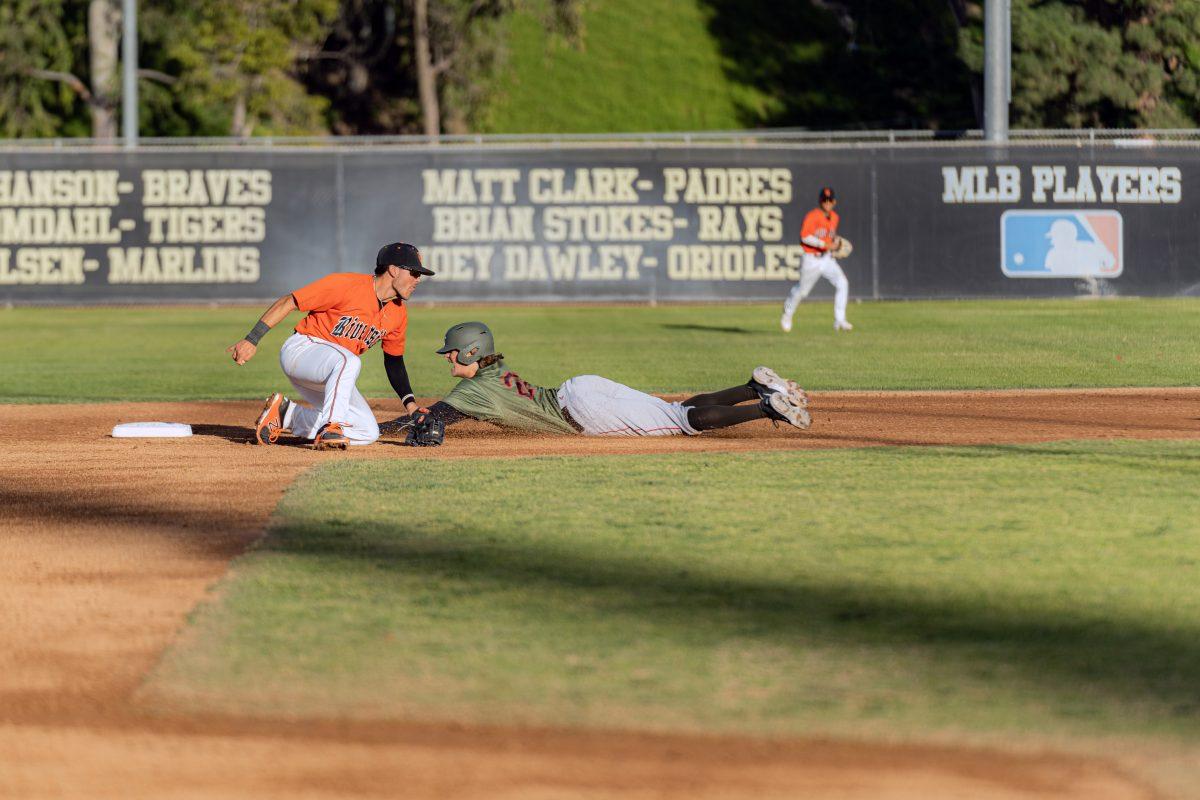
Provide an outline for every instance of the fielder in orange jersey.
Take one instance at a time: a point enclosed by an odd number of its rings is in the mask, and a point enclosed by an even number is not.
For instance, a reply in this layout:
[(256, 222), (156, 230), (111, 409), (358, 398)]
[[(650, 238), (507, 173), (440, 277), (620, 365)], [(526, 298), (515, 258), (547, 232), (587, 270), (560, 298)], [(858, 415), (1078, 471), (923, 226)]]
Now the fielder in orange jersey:
[(312, 441), (317, 449), (344, 449), (349, 445), (367, 445), (379, 439), (379, 428), (373, 413), (355, 384), (361, 369), (360, 355), (380, 341), (388, 379), (410, 414), (418, 410), (404, 363), (408, 300), (423, 277), (435, 274), (423, 266), (418, 249), (410, 244), (394, 243), (385, 246), (378, 252), (374, 274), (333, 273), (276, 300), (246, 337), (226, 349), (239, 366), (254, 356), (262, 336), (294, 310), (309, 312), (282, 346), (279, 364), (299, 394), (312, 406), (306, 409), (277, 392), (268, 397), (254, 428), (258, 444), (274, 444), (280, 433), (288, 430)]
[(802, 259), (800, 280), (790, 291), (785, 302), (780, 324), (784, 332), (791, 332), (793, 316), (800, 302), (810, 293), (819, 277), (823, 277), (835, 286), (834, 314), (834, 330), (839, 331), (850, 331), (853, 327), (846, 319), (846, 309), (848, 301), (848, 281), (843, 271), (831, 254), (838, 244), (837, 230), (840, 218), (834, 209), (837, 203), (833, 188), (825, 187), (819, 191), (818, 206), (807, 213), (802, 223), (800, 239), (804, 254)]

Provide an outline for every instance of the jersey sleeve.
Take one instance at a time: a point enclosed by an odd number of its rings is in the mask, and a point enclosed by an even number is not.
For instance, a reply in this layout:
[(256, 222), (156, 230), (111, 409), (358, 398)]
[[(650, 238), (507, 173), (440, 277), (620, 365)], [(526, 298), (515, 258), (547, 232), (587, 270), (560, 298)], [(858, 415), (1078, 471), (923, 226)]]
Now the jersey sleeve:
[(462, 381), (441, 400), (463, 414), (475, 419), (487, 421), (497, 419), (500, 415), (500, 409), (492, 397), (478, 386), (470, 378)]
[(335, 273), (323, 277), (291, 293), (300, 311), (325, 311), (333, 307), (344, 296), (342, 276)]
[(805, 217), (803, 221), (800, 234), (800, 238), (803, 243), (812, 245), (813, 242), (820, 238), (815, 235), (819, 224), (819, 220), (816, 211), (810, 211)]
[(395, 356), (403, 356), (405, 352), (407, 324), (408, 321), (407, 312), (405, 309), (403, 315), (398, 325), (384, 336), (382, 340), (381, 347), (384, 353)]

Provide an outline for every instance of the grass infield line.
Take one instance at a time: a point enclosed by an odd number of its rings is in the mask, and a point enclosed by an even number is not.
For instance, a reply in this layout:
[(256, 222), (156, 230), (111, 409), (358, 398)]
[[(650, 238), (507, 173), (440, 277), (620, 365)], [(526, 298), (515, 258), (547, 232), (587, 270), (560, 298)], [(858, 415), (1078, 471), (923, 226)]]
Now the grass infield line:
[[(1200, 443), (1161, 442), (1072, 442), (985, 448), (900, 448), (791, 453), (336, 464), (305, 475), (285, 496), (264, 545), (236, 563), (216, 602), (197, 611), (186, 645), (169, 653), (142, 695), (147, 704), (190, 711), (323, 717), (402, 718), (768, 734), (1043, 737), (1152, 736), (1193, 744), (1197, 738), (1200, 590), (1197, 586)], [(380, 483), (404, 488), (381, 496)]]

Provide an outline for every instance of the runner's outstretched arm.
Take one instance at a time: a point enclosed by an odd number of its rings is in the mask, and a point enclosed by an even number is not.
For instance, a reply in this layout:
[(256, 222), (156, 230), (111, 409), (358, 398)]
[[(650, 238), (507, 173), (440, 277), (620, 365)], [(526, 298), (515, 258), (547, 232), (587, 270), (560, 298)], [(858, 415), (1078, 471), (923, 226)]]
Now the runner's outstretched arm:
[[(443, 401), (439, 401), (429, 408), (427, 414), (439, 420), (445, 427), (469, 418), (467, 415), (463, 414)], [(379, 424), (381, 433), (396, 434), (401, 432), (411, 426), (419, 414), (407, 414)]]

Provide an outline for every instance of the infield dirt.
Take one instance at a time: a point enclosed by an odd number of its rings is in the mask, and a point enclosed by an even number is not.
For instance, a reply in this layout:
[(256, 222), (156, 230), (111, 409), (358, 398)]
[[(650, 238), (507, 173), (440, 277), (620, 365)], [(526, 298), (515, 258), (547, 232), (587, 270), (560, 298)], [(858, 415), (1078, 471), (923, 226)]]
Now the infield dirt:
[[(635, 733), (430, 725), (420, 721), (370, 722), (168, 717), (133, 701), (140, 682), (185, 624), (187, 616), (236, 556), (260, 536), (282, 492), (302, 470), (334, 458), (461, 458), (728, 451), (910, 445), (978, 445), (1093, 438), (1200, 438), (1200, 389), (920, 393), (827, 393), (813, 399), (813, 430), (776, 429), (767, 421), (694, 438), (612, 439), (525, 436), (478, 424), (455, 426), (440, 450), (402, 448), (394, 440), (347, 453), (318, 453), (298, 443), (264, 447), (249, 444), (257, 402), (5, 406), (6, 430), (22, 447), (11, 448), (0, 471), (4, 493), (0, 521), (0, 797), (162, 798), (167, 797), (645, 798), (835, 797), (842, 798), (1143, 798), (1159, 796), (1133, 760), (1036, 752), (871, 743), (676, 736)], [(198, 435), (183, 440), (116, 440), (107, 436), (113, 424), (137, 420), (189, 421)], [(376, 403), (382, 420), (398, 413), (397, 405)]]

